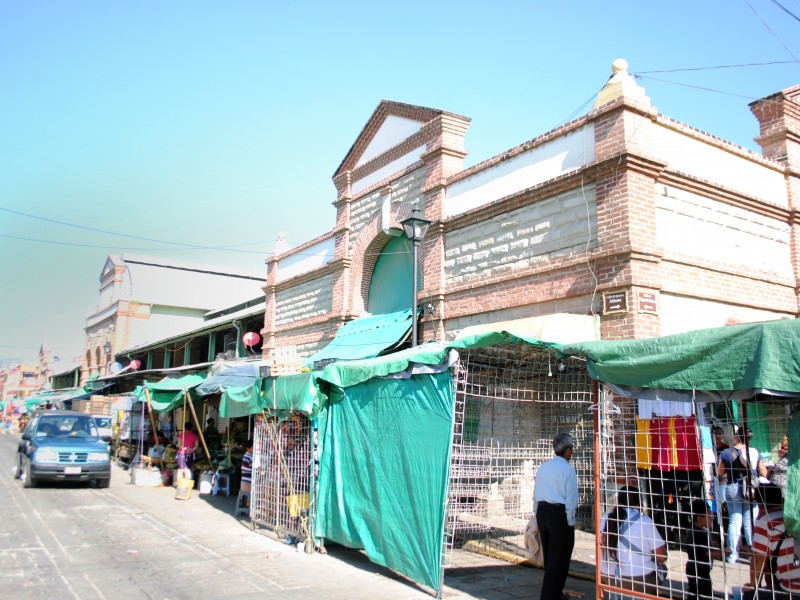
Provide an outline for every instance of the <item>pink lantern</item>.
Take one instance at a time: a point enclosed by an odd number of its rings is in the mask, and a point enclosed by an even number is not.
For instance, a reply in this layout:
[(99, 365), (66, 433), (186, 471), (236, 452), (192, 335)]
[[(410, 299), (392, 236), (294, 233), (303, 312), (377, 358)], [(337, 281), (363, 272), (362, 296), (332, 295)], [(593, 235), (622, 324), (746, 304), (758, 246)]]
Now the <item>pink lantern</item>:
[(246, 346), (251, 347), (257, 344), (261, 339), (259, 334), (255, 332), (248, 332), (243, 335), (242, 340)]
[(132, 360), (131, 360), (129, 365), (132, 370), (137, 370), (141, 365), (141, 361), (137, 360), (138, 359), (134, 359)]

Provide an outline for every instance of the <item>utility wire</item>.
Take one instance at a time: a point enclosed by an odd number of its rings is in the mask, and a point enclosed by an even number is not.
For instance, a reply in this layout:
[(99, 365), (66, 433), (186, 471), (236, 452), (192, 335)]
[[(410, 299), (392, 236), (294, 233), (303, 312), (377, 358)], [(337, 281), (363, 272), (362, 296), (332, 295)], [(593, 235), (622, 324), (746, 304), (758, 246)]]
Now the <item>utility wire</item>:
[(800, 22), (800, 18), (785, 7), (779, 2), (776, 0), (771, 0), (772, 2), (789, 15), (793, 18), (799, 22)]
[(788, 61), (775, 61), (755, 63), (750, 63), (727, 65), (723, 65), (703, 67), (683, 68), (660, 70), (638, 71), (634, 74), (632, 71), (631, 75), (652, 74), (665, 73), (698, 71), (713, 70), (735, 68), (761, 66), (765, 66), (785, 64), (794, 64), (800, 62), (797, 60), (792, 60)]
[[(0, 206), (0, 211), (60, 225), (104, 234), (111, 235), (144, 241), (174, 245), (186, 248), (212, 250), (231, 252), (264, 254), (262, 251), (243, 250), (225, 246), (216, 247), (184, 243), (132, 235), (128, 234), (100, 229), (61, 221), (6, 208)], [(7, 237), (15, 237), (13, 236), (4, 236)]]
[(749, 100), (757, 100), (758, 98), (710, 88), (688, 84), (685, 84), (673, 81), (644, 76), (639, 74), (633, 75), (638, 79), (642, 79), (661, 82), (675, 85), (697, 89), (710, 92), (742, 98)]
[(755, 9), (748, 0), (742, 0), (745, 4), (751, 11), (754, 15), (762, 24), (767, 30), (795, 61), (796, 62), (800, 62), (797, 58), (778, 36), (767, 24), (761, 17)]

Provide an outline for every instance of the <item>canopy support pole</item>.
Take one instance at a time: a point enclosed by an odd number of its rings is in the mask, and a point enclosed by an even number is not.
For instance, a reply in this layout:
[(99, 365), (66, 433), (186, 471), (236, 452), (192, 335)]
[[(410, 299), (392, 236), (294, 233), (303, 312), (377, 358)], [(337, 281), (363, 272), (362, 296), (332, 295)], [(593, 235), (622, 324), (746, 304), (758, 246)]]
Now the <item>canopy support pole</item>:
[(203, 448), (206, 456), (210, 465), (213, 467), (213, 463), (204, 437), (202, 429), (199, 424), (197, 415), (192, 401), (188, 396), (188, 392), (184, 390), (184, 396), (188, 404), (193, 417), (194, 422), (196, 427), (198, 431), (198, 435), (202, 443)]
[(145, 396), (147, 401), (147, 405), (148, 413), (151, 425), (151, 428), (154, 440), (154, 446), (158, 446), (158, 440), (157, 431), (153, 414), (148, 386), (145, 384), (144, 388)]

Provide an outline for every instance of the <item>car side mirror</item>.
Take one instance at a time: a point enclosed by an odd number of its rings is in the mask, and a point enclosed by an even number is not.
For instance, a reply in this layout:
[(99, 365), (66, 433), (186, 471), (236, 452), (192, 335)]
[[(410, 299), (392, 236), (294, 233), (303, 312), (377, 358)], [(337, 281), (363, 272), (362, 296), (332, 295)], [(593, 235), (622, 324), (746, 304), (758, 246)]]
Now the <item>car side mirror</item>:
[(109, 442), (112, 441), (112, 436), (108, 435), (103, 435), (102, 437), (101, 435), (101, 440), (105, 442)]
[(31, 439), (31, 435), (28, 433), (23, 433), (21, 437), (22, 440), (30, 441)]

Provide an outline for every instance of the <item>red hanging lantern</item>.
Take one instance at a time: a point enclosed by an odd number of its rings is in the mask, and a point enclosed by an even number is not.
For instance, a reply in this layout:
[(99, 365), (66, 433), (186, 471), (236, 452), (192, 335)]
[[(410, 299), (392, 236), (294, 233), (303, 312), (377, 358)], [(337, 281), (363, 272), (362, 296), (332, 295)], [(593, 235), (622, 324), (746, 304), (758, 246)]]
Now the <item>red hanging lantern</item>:
[(132, 370), (138, 370), (141, 365), (141, 361), (137, 360), (138, 359), (134, 359), (130, 361), (129, 365)]
[(243, 336), (242, 340), (246, 346), (251, 347), (257, 344), (261, 339), (259, 334), (255, 332), (246, 332)]

